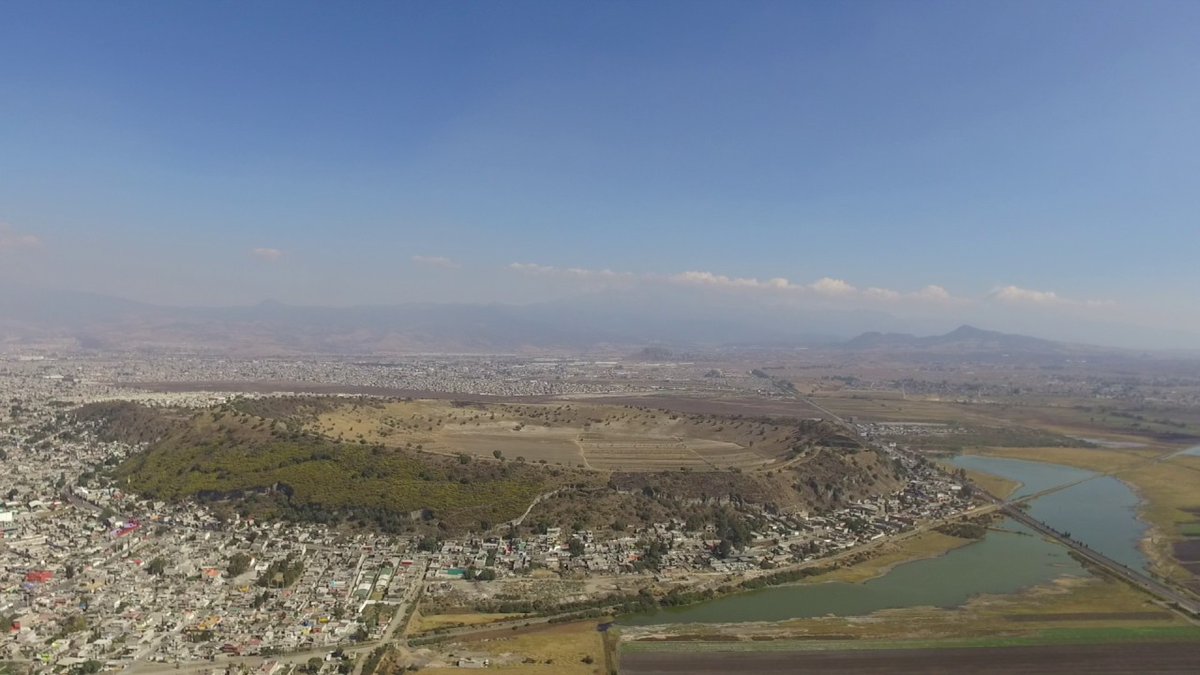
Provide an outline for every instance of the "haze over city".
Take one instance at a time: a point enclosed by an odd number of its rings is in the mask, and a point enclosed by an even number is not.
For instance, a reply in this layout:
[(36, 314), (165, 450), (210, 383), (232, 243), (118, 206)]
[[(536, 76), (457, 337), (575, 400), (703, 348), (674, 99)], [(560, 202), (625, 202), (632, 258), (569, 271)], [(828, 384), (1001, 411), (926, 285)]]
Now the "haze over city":
[(453, 675), (476, 670), (512, 675), (1196, 674), (1200, 659), (1200, 293), (1200, 3), (1190, 0), (842, 0), (494, 0), (449, 2), (269, 0), (0, 1), (0, 675)]
[(691, 307), (695, 316), (751, 307), (800, 318), (848, 312), (881, 317), (833, 333), (867, 329), (942, 332), (964, 322), (1058, 339), (1138, 347), (1195, 348), (1200, 334), (1197, 159), (1200, 155), (1200, 46), (1193, 37), (1200, 11), (1195, 3), (1058, 2), (970, 3), (609, 3), (444, 5), (378, 5), (354, 14), (326, 4), (130, 3), (10, 3), (0, 10), (0, 148), (0, 282), (10, 287), (79, 290), (163, 305), (391, 305), (415, 302), (524, 304), (558, 300), (652, 314), (664, 307)]

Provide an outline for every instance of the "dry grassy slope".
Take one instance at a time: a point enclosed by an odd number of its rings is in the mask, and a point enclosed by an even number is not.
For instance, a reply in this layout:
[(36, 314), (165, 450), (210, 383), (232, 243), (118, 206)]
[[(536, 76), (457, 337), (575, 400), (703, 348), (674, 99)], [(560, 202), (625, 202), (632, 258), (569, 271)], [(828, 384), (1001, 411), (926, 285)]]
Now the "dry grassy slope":
[[(197, 413), (123, 405), (85, 408), (76, 413), (112, 438), (152, 442), (149, 451), (127, 461), (118, 472), (131, 488), (160, 498), (220, 497), (284, 486), (288, 502), (271, 506), (277, 516), (324, 517), (321, 511), (357, 510), (382, 526), (407, 528), (399, 515), (427, 508), (452, 529), (480, 529), (519, 516), (538, 493), (570, 486), (564, 494), (534, 511), (554, 524), (604, 526), (623, 521), (633, 526), (681, 515), (696, 505), (728, 504), (782, 511), (817, 510), (898, 489), (903, 481), (890, 463), (829, 422), (688, 414), (631, 406), (560, 404), (526, 405), (299, 397), (237, 402)], [(417, 450), (475, 455), (472, 461)], [(496, 461), (492, 451), (499, 449), (506, 461)]]
[(807, 460), (791, 464), (787, 468), (750, 472), (619, 472), (612, 475), (612, 483), (621, 491), (652, 494), (688, 500), (719, 503), (754, 503), (782, 512), (804, 510), (817, 511), (868, 497), (891, 493), (903, 486), (906, 480), (889, 460), (872, 450), (864, 449), (848, 450), (825, 448)]
[[(588, 403), (500, 404), (437, 401), (397, 401), (361, 400), (325, 410), (310, 421), (308, 428), (332, 437), (447, 452), (465, 452), (490, 459), (493, 450), (500, 450), (503, 456), (611, 471), (611, 484), (624, 493), (642, 494), (647, 487), (657, 496), (687, 501), (750, 503), (784, 511), (817, 510), (898, 489), (905, 481), (889, 460), (859, 444), (839, 426), (827, 421), (684, 413), (641, 406)], [(622, 515), (616, 502), (587, 515), (568, 497), (538, 508), (544, 515), (583, 521), (640, 520)], [(657, 508), (618, 499), (630, 511), (659, 514)]]
[[(611, 484), (623, 493), (650, 494), (688, 502), (749, 503), (785, 511), (816, 510), (899, 489), (904, 479), (887, 459), (864, 447), (840, 427), (828, 421), (691, 414), (640, 406), (587, 403), (495, 404), (435, 401), (349, 401), (314, 417), (307, 428), (337, 438), (455, 453), (462, 452), (489, 459), (498, 450), (503, 457), (611, 471)], [(600, 516), (585, 515), (566, 498), (538, 509), (548, 515), (587, 522), (621, 518), (615, 503)], [(655, 509), (630, 503), (626, 507), (649, 513)]]
[(640, 459), (646, 470), (661, 469), (653, 462), (702, 468), (755, 467), (783, 457), (793, 449), (815, 444), (854, 447), (856, 442), (831, 423), (811, 420), (786, 421), (774, 418), (688, 414), (636, 406), (564, 403), (560, 404), (489, 404), (439, 401), (368, 401), (347, 402), (306, 419), (307, 429), (335, 439), (454, 453), (462, 452), (487, 457), (497, 450), (510, 459), (522, 456), (531, 461), (583, 465), (606, 470), (633, 470)]
[(349, 518), (402, 532), (416, 527), (409, 514), (425, 511), (425, 526), (440, 525), (453, 532), (470, 530), (481, 531), (520, 515), (539, 493), (569, 485), (604, 485), (599, 476), (568, 469), (499, 462), (461, 462), (456, 459), (396, 449), (336, 442), (299, 431), (288, 422), (256, 417), (224, 407), (199, 412), (164, 410), (86, 407), (75, 416), (108, 437), (129, 441), (142, 440), (153, 432), (148, 448), (124, 461), (114, 474), (122, 486), (150, 497), (173, 500), (189, 499), (225, 500), (262, 517), (279, 516), (338, 523)]

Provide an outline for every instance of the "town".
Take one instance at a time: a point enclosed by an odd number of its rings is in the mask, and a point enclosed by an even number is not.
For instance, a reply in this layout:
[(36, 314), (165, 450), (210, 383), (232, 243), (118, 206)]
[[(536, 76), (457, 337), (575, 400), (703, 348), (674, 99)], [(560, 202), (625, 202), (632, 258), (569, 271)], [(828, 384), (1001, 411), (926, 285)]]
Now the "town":
[[(10, 421), (0, 438), (5, 470), (0, 481), (0, 617), (7, 638), (0, 642), (0, 659), (67, 668), (136, 668), (141, 664), (191, 664), (251, 657), (273, 662), (366, 647), (400, 636), (417, 602), (473, 605), (499, 597), (520, 598), (521, 583), (532, 578), (583, 578), (615, 598), (635, 593), (650, 580), (661, 588), (702, 589), (731, 574), (747, 578), (835, 556), (975, 509), (969, 485), (892, 442), (880, 446), (912, 478), (894, 494), (824, 513), (761, 513), (752, 530), (734, 547), (709, 525), (698, 530), (676, 519), (619, 536), (556, 525), (522, 537), (513, 533), (432, 540), (321, 525), (213, 515), (204, 505), (144, 500), (106, 481), (104, 471), (138, 448), (99, 440), (85, 431), (56, 429), (65, 409), (76, 403), (125, 395), (163, 404), (205, 407), (224, 400), (225, 394), (125, 392), (78, 371), (71, 380), (13, 368), (6, 373)], [(553, 602), (539, 611), (556, 612)]]

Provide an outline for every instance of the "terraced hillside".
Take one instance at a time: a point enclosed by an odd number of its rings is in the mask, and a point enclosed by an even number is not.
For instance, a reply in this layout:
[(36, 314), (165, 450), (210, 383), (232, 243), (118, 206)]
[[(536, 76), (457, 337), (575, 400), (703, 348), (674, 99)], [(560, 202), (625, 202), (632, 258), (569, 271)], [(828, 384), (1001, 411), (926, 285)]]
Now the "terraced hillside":
[(365, 400), (313, 411), (305, 420), (305, 429), (340, 441), (363, 442), (453, 455), (464, 454), (490, 459), (498, 457), (608, 471), (658, 471), (685, 468), (701, 471), (765, 466), (818, 443), (854, 446), (856, 441), (840, 435), (840, 428), (822, 421), (691, 414), (637, 406), (570, 403), (531, 405), (491, 404), (439, 401), (391, 401)]

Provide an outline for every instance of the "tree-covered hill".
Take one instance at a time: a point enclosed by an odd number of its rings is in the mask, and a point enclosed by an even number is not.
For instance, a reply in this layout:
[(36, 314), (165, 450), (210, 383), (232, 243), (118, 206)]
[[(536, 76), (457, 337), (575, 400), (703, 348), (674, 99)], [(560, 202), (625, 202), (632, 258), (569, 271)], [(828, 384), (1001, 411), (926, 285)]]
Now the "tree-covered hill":
[(106, 438), (148, 443), (144, 451), (136, 453), (115, 469), (114, 477), (120, 486), (146, 497), (174, 501), (191, 498), (213, 502), (231, 499), (244, 514), (333, 522), (351, 519), (372, 523), (391, 531), (408, 530), (423, 522), (451, 530), (482, 530), (519, 516), (539, 493), (590, 477), (572, 470), (507, 462), (478, 462), (360, 444), (341, 443), (292, 429), (285, 423), (224, 408), (184, 415), (177, 410), (146, 408), (132, 404), (105, 404), (81, 408), (75, 418), (91, 425)]

